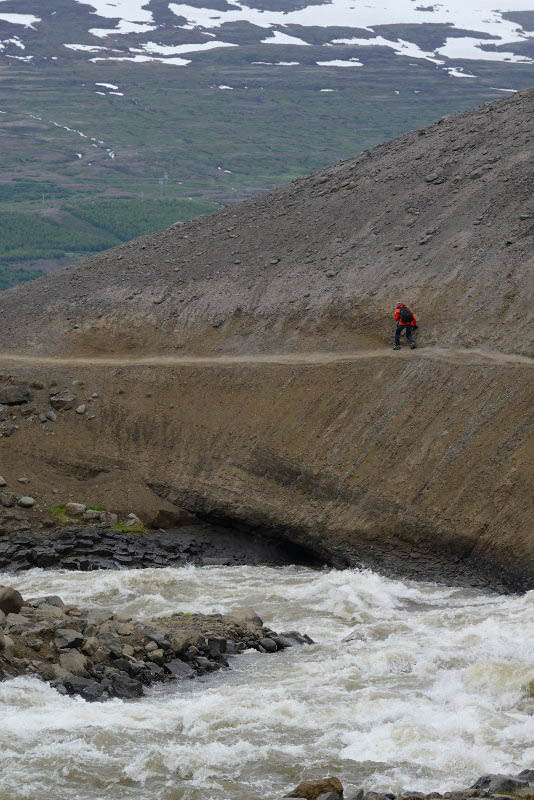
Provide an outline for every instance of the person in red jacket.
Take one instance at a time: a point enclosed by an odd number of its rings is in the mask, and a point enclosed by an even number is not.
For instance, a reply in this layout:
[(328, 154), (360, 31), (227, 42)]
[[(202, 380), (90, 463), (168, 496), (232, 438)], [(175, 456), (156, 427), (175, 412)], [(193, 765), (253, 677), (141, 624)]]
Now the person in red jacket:
[(401, 346), (400, 343), (400, 336), (404, 330), (406, 337), (411, 349), (416, 349), (416, 343), (413, 336), (413, 332), (417, 327), (417, 321), (414, 313), (402, 302), (398, 302), (394, 314), (394, 319), (397, 324), (395, 335), (395, 342), (392, 349), (398, 350)]

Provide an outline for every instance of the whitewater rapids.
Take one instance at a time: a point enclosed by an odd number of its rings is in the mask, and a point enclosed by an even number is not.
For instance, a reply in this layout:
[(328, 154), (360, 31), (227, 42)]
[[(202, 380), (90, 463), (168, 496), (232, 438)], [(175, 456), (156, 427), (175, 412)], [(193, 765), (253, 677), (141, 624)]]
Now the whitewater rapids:
[(279, 797), (302, 779), (337, 774), (348, 789), (443, 791), (466, 786), (485, 771), (513, 773), (534, 765), (534, 705), (525, 688), (534, 675), (534, 591), (523, 596), (502, 596), (415, 582), (390, 580), (370, 571), (316, 571), (299, 567), (188, 567), (80, 573), (33, 570), (21, 576), (0, 575), (0, 583), (16, 586), (26, 597), (56, 593), (66, 602), (105, 607), (140, 618), (163, 617), (176, 611), (225, 612), (242, 605), (252, 606), (272, 629), (307, 632), (317, 644), (268, 656), (250, 651), (231, 660), (231, 668), (194, 681), (154, 688), (138, 701), (111, 700), (102, 704), (64, 696), (35, 678), (20, 678), (0, 684), (0, 800), (30, 800), (47, 795), (62, 800), (256, 800)]

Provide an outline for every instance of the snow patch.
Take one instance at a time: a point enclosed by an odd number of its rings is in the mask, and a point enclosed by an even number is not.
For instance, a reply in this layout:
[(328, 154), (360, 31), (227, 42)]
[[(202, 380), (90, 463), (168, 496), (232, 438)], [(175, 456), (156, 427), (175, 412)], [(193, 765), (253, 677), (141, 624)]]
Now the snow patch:
[(100, 46), (77, 44), (64, 44), (63, 46), (69, 49), (77, 51), (90, 52), (108, 51), (110, 49), (104, 46)]
[[(496, 45), (512, 44), (534, 38), (534, 33), (525, 31), (518, 23), (503, 19), (503, 13), (510, 11), (532, 10), (532, 0), (499, 0), (499, 10), (495, 10), (495, 0), (479, 0), (467, 4), (464, 0), (443, 0), (435, 5), (432, 15), (415, 5), (413, 0), (383, 0), (379, 3), (356, 3), (351, 0), (333, 0), (329, 3), (309, 6), (289, 12), (262, 10), (250, 8), (237, 0), (232, 0), (231, 9), (226, 11), (215, 11), (206, 7), (198, 8), (182, 3), (169, 3), (169, 10), (188, 21), (181, 28), (192, 29), (199, 27), (213, 29), (230, 22), (246, 22), (262, 28), (270, 28), (289, 25), (356, 28), (368, 30), (374, 38), (361, 40), (361, 46), (381, 45), (389, 47), (399, 54), (439, 62), (440, 57), (460, 58), (475, 58), (479, 60), (511, 61), (517, 63), (532, 63), (531, 59), (504, 52), (494, 52), (482, 50), (481, 45), (488, 41), (471, 37), (449, 38), (444, 46), (432, 53), (421, 50), (416, 44), (401, 40), (392, 42), (382, 37), (375, 36), (373, 26), (381, 25), (434, 23), (449, 25), (457, 30), (471, 30), (490, 35)], [(268, 43), (274, 43), (269, 36)]]
[(320, 92), (327, 93), (337, 92), (338, 90), (339, 89), (324, 88), (319, 90)]
[(346, 67), (362, 67), (364, 64), (356, 59), (349, 60), (342, 60), (320, 61), (315, 62), (321, 66)]
[(451, 77), (462, 78), (475, 78), (479, 76), (466, 72), (460, 67), (451, 67), (449, 68), (445, 68), (445, 70)]
[(281, 66), (287, 66), (300, 65), (300, 62), (293, 61), (291, 62), (286, 62), (282, 61), (278, 62), (256, 61), (250, 63), (253, 64), (258, 65)]
[(203, 43), (174, 45), (163, 45), (152, 42), (148, 42), (142, 45), (143, 50), (149, 53), (154, 53), (164, 55), (170, 55), (175, 54), (197, 52), (222, 47), (237, 47), (238, 45), (215, 40)]
[(266, 38), (260, 41), (262, 44), (291, 45), (300, 45), (309, 46), (308, 43), (300, 39), (276, 30)]
[(128, 21), (139, 22), (152, 22), (153, 18), (152, 13), (145, 8), (150, 4), (150, 0), (113, 0), (112, 3), (107, 0), (75, 0), (79, 3), (90, 6), (95, 9), (95, 14), (101, 17), (108, 18), (121, 18)]
[(481, 48), (486, 44), (508, 44), (529, 37), (520, 37), (516, 34), (515, 39), (498, 42), (490, 42), (470, 37), (448, 38), (443, 46), (437, 49), (436, 52), (450, 59), (465, 59), (470, 60), (493, 61), (516, 63), (534, 63), (534, 59), (517, 55), (511, 52), (497, 51), (489, 51)]
[(0, 20), (7, 22), (11, 24), (22, 25), (25, 27), (33, 28), (35, 24), (41, 22), (41, 18), (36, 17), (32, 15), (24, 14), (11, 14), (0, 14)]
[(220, 85), (216, 88), (218, 88), (222, 90), (232, 90), (235, 88), (227, 85)]
[(116, 90), (119, 88), (118, 86), (113, 84), (101, 82), (98, 82), (94, 84), (97, 86), (111, 89)]
[(152, 31), (156, 29), (156, 26), (152, 25), (135, 23), (123, 20), (121, 20), (116, 28), (112, 29), (90, 29), (89, 33), (100, 38), (104, 38), (110, 35), (137, 33), (143, 33)]
[(334, 45), (338, 44), (364, 46), (380, 46), (390, 48), (398, 55), (418, 58), (430, 61), (440, 65), (444, 63), (442, 59), (440, 60), (435, 57), (435, 53), (423, 51), (416, 45), (401, 39), (395, 41), (391, 41), (381, 36), (377, 36), (369, 39), (355, 37), (343, 39), (335, 39), (329, 44)]
[(137, 55), (129, 57), (117, 57), (111, 56), (107, 58), (98, 57), (90, 59), (91, 62), (112, 61), (126, 61), (138, 63), (158, 62), (163, 64), (185, 66), (191, 63), (191, 61), (179, 58), (164, 58), (145, 55)]

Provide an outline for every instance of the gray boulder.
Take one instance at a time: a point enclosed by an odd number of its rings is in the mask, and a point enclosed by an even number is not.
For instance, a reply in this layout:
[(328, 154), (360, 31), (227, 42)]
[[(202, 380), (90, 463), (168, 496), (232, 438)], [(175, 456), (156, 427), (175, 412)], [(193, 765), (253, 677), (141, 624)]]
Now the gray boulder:
[(10, 507), (14, 505), (14, 498), (11, 494), (4, 492), (0, 492), (0, 505), (4, 506), (5, 507)]
[(103, 699), (103, 695), (106, 690), (106, 685), (87, 678), (74, 676), (70, 676), (63, 680), (63, 685), (69, 695), (79, 695), (84, 699), (89, 702)]
[(16, 590), (10, 587), (0, 586), (0, 610), (7, 615), (12, 613), (14, 614), (18, 614), (24, 604), (23, 596)]
[(25, 384), (21, 384), (17, 385), (10, 385), (0, 388), (0, 404), (5, 405), (20, 405), (31, 401), (32, 397), (29, 387)]
[(52, 408), (58, 411), (65, 410), (69, 410), (73, 408), (75, 404), (77, 399), (75, 395), (68, 391), (58, 393), (54, 394), (50, 397), (50, 404)]
[(232, 621), (242, 626), (261, 627), (263, 626), (263, 621), (259, 615), (251, 608), (241, 608), (234, 610), (228, 615)]
[(35, 499), (29, 496), (22, 496), (17, 501), (19, 506), (26, 508), (30, 508), (34, 506), (36, 501), (35, 500)]
[(471, 788), (476, 791), (482, 796), (487, 796), (495, 794), (506, 794), (521, 788), (528, 786), (528, 781), (522, 779), (500, 774), (488, 774), (480, 777)]
[(179, 679), (191, 678), (195, 676), (194, 670), (187, 664), (179, 659), (173, 659), (163, 665), (164, 670), (174, 678)]
[(68, 502), (65, 507), (65, 513), (68, 515), (72, 515), (74, 516), (83, 514), (86, 510), (86, 505), (80, 503), (72, 502)]
[(56, 631), (55, 644), (58, 649), (71, 648), (80, 648), (83, 642), (84, 637), (80, 632), (70, 629), (62, 628)]

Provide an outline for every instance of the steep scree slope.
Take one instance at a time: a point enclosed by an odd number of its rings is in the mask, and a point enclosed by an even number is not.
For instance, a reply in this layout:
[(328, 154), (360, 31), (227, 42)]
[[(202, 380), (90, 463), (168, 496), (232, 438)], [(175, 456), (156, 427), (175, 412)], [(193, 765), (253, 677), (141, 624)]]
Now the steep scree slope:
[[(135, 498), (155, 510), (161, 496), (205, 517), (256, 526), (311, 546), (337, 562), (397, 563), (406, 572), (446, 577), (477, 570), (515, 586), (534, 586), (534, 512), (532, 500), (534, 397), (532, 282), (534, 215), (530, 134), (534, 92), (527, 92), (412, 134), (281, 189), (219, 213), (128, 244), (26, 286), (1, 295), (5, 347), (15, 354), (73, 358), (51, 364), (12, 362), (5, 353), (2, 371), (68, 386), (77, 378), (103, 398), (94, 419), (64, 411), (47, 431), (36, 422), (22, 422), (13, 436), (2, 440), (2, 471), (15, 475), (31, 471), (34, 491), (46, 499), (51, 486), (63, 486), (78, 499), (128, 509)], [(414, 306), (422, 321), (422, 348), (414, 353), (391, 353), (389, 314), (399, 296)], [(303, 354), (279, 363), (242, 359), (179, 364), (180, 355), (276, 353), (282, 351)], [(353, 351), (354, 360), (326, 361), (309, 353)], [(138, 363), (143, 354), (176, 356), (175, 363)], [(75, 361), (107, 355), (107, 363)], [(491, 350), (492, 359), (474, 351), (474, 347)]]
[(534, 91), (530, 90), (474, 111), (447, 119), (272, 192), (220, 212), (129, 243), (18, 290), (7, 291), (0, 299), (4, 331), (10, 348), (56, 353), (170, 351), (185, 345), (196, 352), (221, 349), (233, 352), (276, 349), (352, 348), (360, 340), (376, 344), (390, 340), (386, 320), (398, 296), (413, 304), (420, 314), (425, 341), (486, 346), (528, 354), (532, 349), (531, 306), (534, 222), (532, 139)]

